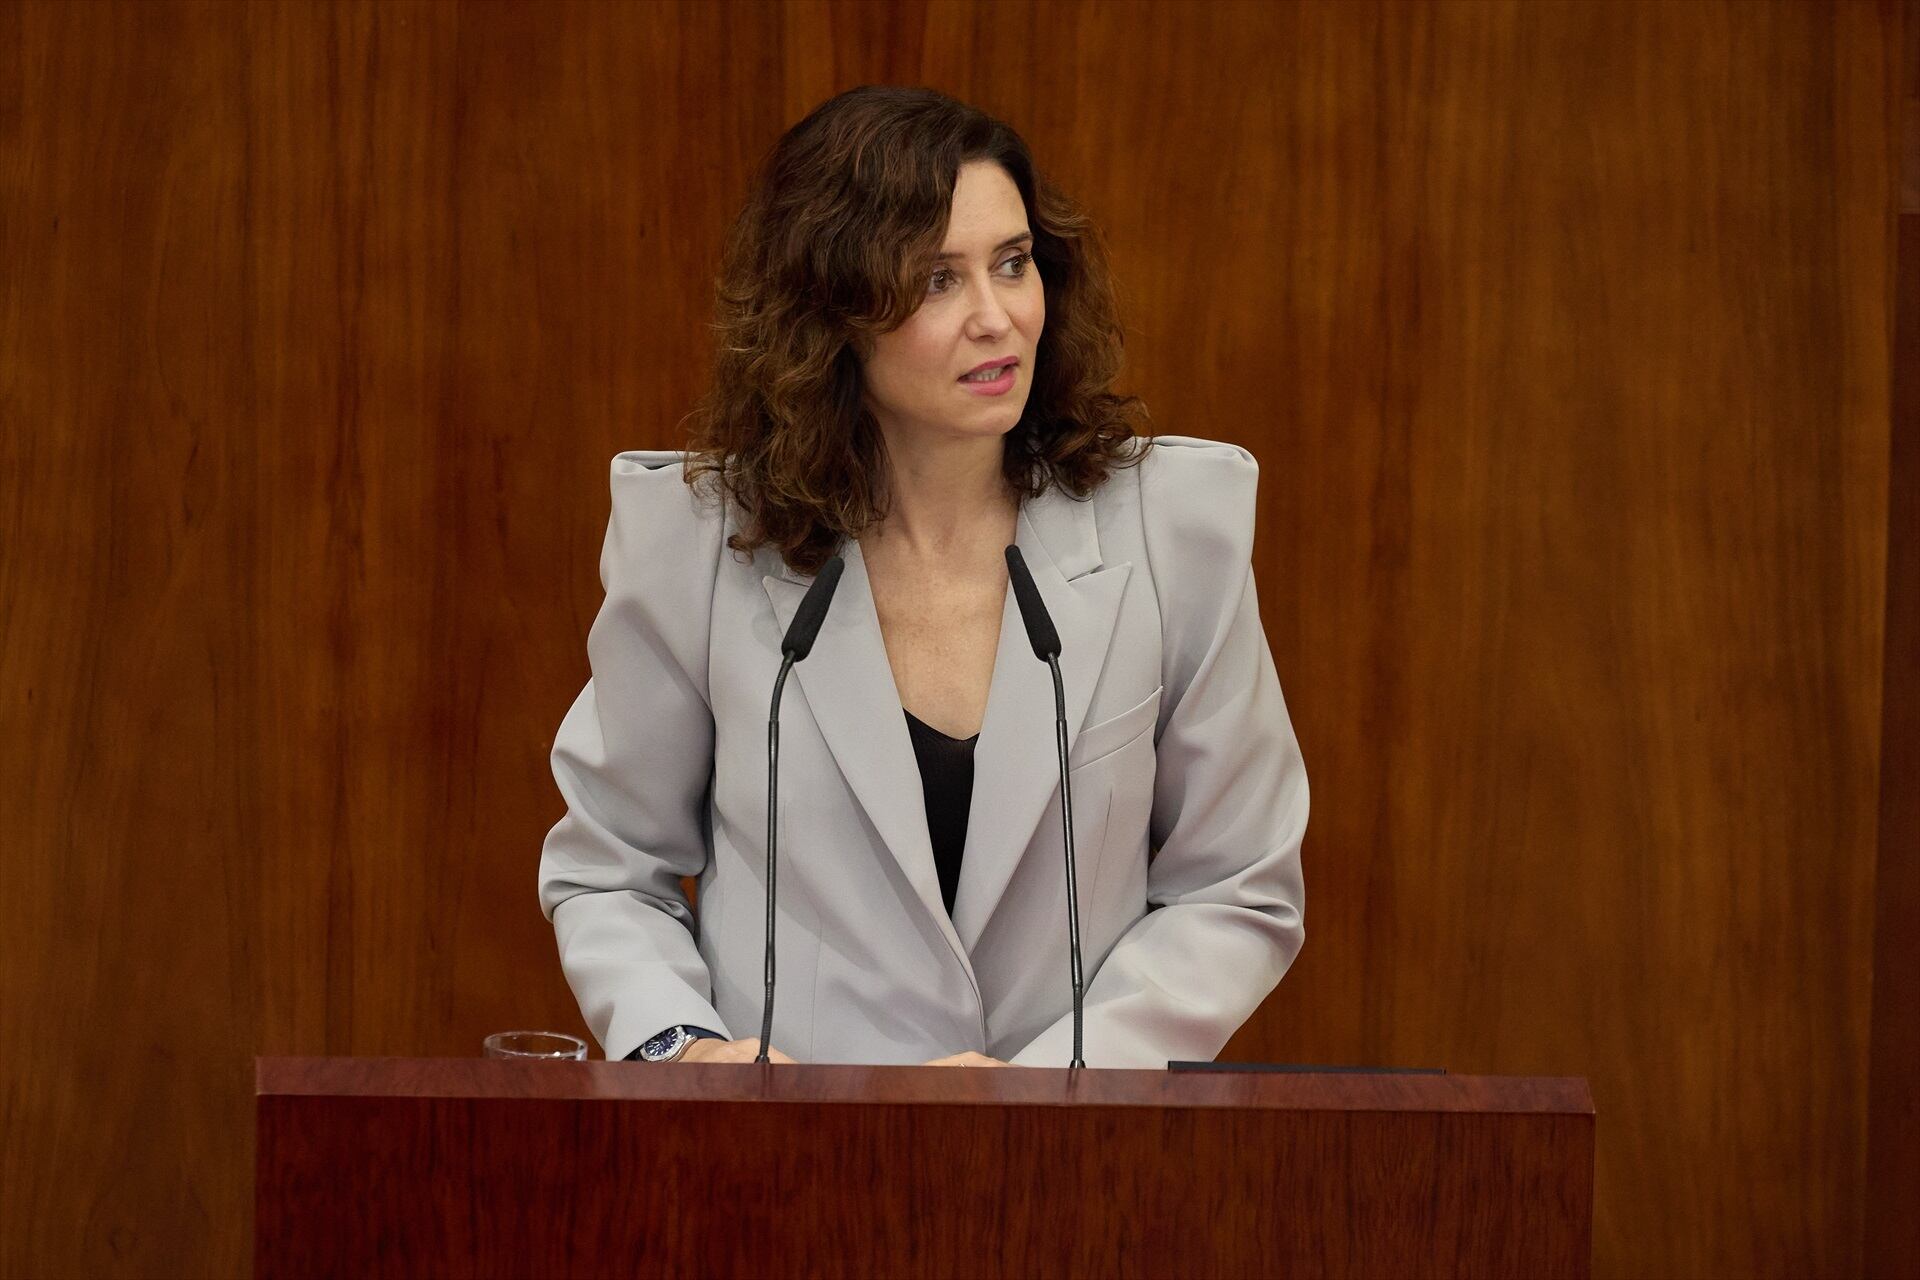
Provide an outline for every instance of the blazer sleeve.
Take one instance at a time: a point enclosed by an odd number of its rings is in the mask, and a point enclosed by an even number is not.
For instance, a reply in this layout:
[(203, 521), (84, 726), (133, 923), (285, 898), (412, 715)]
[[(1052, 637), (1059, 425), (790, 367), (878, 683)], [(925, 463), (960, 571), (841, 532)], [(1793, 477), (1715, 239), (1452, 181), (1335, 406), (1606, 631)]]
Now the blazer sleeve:
[[(1160, 437), (1140, 470), (1142, 515), (1149, 564), (1163, 621), (1163, 681), (1170, 697), (1157, 738), (1146, 914), (1117, 941), (1091, 978), (1085, 997), (1085, 1058), (1094, 1066), (1163, 1067), (1170, 1060), (1211, 1060), (1278, 983), (1303, 945), (1304, 903), (1300, 850), (1309, 811), (1306, 773), (1260, 618), (1251, 561), (1258, 470), (1252, 454), (1235, 445), (1180, 437)], [(1070, 1012), (1012, 1057), (1020, 1065), (1063, 1065), (1072, 1057)]]
[(709, 860), (706, 811), (713, 770), (714, 727), (707, 681), (712, 596), (724, 539), (722, 515), (707, 510), (685, 482), (679, 453), (629, 452), (615, 457), (611, 469), (612, 510), (600, 560), (604, 600), (587, 637), (591, 676), (557, 731), (550, 762), (568, 811), (546, 836), (539, 866), (539, 901), (554, 927), (563, 971), (592, 1032), (610, 1060), (623, 1059), (645, 1039), (676, 1023), (727, 1030), (712, 1002), (711, 977), (697, 946), (695, 919), (679, 879), (700, 875)]

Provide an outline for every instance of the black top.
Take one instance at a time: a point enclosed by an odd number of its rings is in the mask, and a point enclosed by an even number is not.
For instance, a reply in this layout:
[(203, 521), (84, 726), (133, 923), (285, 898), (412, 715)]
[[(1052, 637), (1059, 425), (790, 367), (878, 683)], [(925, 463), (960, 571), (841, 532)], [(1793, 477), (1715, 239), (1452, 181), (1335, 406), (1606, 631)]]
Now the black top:
[(952, 914), (968, 821), (974, 770), (973, 750), (979, 734), (961, 740), (942, 734), (906, 711), (910, 735), (922, 777), (929, 831), (945, 907)]

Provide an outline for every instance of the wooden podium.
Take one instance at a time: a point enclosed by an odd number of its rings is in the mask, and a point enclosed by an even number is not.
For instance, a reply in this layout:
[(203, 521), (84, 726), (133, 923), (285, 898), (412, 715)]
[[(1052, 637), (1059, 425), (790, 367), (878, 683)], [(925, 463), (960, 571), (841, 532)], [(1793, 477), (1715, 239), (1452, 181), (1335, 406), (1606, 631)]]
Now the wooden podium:
[(258, 1058), (255, 1270), (260, 1277), (303, 1276), (1422, 1276), (1587, 1276), (1590, 1256), (1595, 1116), (1585, 1080), (1366, 1074), (1300, 1074), (1039, 1069), (508, 1062), (477, 1059)]

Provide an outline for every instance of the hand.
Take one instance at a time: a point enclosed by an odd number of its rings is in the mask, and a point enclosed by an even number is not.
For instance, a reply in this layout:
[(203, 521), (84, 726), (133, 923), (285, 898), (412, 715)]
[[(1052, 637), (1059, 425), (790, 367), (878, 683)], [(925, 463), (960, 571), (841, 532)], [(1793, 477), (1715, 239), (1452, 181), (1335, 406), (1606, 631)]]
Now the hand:
[[(728, 1041), (703, 1036), (687, 1048), (678, 1061), (691, 1062), (751, 1063), (757, 1058), (759, 1047), (759, 1037)], [(770, 1044), (767, 1052), (770, 1062), (792, 1064), (796, 1061)]]
[(936, 1066), (983, 1067), (1006, 1067), (1009, 1063), (972, 1051), (964, 1052), (928, 1061), (923, 1065)]

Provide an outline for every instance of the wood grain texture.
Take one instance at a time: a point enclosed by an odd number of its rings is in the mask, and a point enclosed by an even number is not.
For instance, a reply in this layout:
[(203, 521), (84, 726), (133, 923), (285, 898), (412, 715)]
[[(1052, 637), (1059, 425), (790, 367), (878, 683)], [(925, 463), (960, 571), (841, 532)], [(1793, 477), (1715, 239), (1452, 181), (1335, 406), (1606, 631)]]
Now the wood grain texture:
[[(1902, 5), (1889, 3), (1095, 3), (288, 3), (0, 0), (0, 879), (11, 903), (0, 979), (0, 1274), (240, 1274), (250, 1258), (249, 1064), (253, 1054), (474, 1054), (486, 1032), (531, 1024), (582, 1031), (533, 894), (539, 840), (561, 811), (545, 752), (583, 680), (613, 452), (672, 445), (706, 370), (711, 272), (755, 159), (806, 108), (858, 82), (932, 83), (1012, 120), (1106, 232), (1121, 280), (1130, 373), (1162, 430), (1239, 441), (1263, 462), (1256, 568), (1265, 621), (1313, 783), (1307, 947), (1230, 1055), (1591, 1078), (1597, 1105), (1596, 1274), (1846, 1276), (1863, 1268), (1876, 865), (1896, 856), (1910, 730), (1912, 447), (1888, 484)], [(1887, 1056), (1871, 1097), (1912, 1098), (1912, 1063)], [(1899, 915), (1881, 929), (1883, 966), (1914, 963)], [(1915, 1159), (1890, 1127), (1877, 1160)]]
[(673, 1275), (1133, 1276), (1585, 1276), (1589, 1272), (1594, 1119), (1583, 1080), (1178, 1074), (1125, 1071), (507, 1063), (439, 1060), (262, 1060), (258, 1071), (257, 1275), (624, 1275), (638, 1257)]
[[(1208, 203), (1212, 238), (1177, 288), (1230, 303), (1142, 353), (1143, 394), (1161, 409), (1177, 387), (1182, 424), (1236, 422), (1263, 460), (1263, 610), (1316, 791), (1306, 857), (1308, 940), (1296, 969), (1228, 1053), (1265, 1059), (1440, 1063), (1460, 1071), (1588, 1073), (1601, 1114), (1596, 1233), (1599, 1272), (1619, 1276), (1844, 1276), (1858, 1270), (1885, 513), (1890, 75), (1879, 10), (1803, 5), (1429, 6), (1323, 14), (1276, 8), (1282, 31), (1220, 48), (1219, 80), (1243, 81), (1262, 51), (1283, 50), (1268, 112), (1219, 145), (1240, 156), (1258, 131), (1276, 158), (1271, 187)], [(1182, 317), (1166, 275), (1144, 314)], [(1175, 366), (1197, 340), (1212, 379)]]
[(1901, 61), (1901, 169), (1894, 327), (1883, 692), (1868, 1138), (1865, 1178), (1863, 1274), (1871, 1280), (1903, 1280), (1920, 1272), (1920, 1173), (1920, 916), (1920, 4), (1904, 0)]

